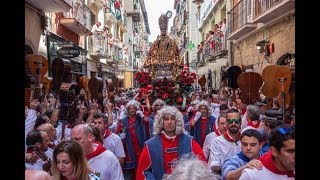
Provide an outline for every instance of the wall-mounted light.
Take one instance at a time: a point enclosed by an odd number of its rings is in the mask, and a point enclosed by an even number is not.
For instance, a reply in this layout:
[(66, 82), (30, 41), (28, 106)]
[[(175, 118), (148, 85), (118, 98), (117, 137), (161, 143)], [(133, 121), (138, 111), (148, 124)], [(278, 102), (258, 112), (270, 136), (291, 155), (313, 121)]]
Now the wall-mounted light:
[(265, 40), (264, 40), (257, 42), (256, 47), (257, 50), (259, 50), (259, 54), (261, 54), (265, 52), (265, 46), (269, 45), (269, 41)]

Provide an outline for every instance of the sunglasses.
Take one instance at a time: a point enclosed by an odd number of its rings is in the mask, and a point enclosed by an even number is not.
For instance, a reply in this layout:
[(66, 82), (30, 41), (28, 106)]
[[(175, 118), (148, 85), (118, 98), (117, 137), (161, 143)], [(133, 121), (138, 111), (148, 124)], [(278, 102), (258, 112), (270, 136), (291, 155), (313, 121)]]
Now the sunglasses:
[(277, 130), (283, 135), (287, 135), (285, 134), (292, 133), (295, 129), (295, 127), (293, 126), (289, 127), (279, 127)]
[(238, 119), (227, 119), (228, 124), (232, 124), (234, 121), (236, 124), (240, 124), (241, 120), (240, 118)]

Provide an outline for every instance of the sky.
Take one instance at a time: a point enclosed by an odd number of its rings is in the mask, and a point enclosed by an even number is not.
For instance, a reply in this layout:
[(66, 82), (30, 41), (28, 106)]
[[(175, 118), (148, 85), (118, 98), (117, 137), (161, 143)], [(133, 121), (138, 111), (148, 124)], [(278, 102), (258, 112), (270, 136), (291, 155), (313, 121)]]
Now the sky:
[(160, 35), (160, 31), (159, 27), (158, 20), (161, 15), (162, 14), (166, 14), (167, 11), (170, 10), (172, 11), (172, 16), (169, 20), (168, 24), (168, 28), (167, 32), (169, 33), (169, 31), (171, 27), (173, 24), (173, 19), (175, 16), (175, 11), (173, 8), (174, 4), (174, 0), (144, 0), (145, 6), (147, 12), (149, 25), (150, 30), (149, 41), (151, 42), (155, 41), (158, 35)]

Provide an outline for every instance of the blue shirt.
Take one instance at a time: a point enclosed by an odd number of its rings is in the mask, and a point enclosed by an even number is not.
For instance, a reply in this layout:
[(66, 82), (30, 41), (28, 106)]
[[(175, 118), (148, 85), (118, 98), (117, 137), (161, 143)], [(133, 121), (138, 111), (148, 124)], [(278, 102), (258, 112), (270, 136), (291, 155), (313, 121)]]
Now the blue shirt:
[(262, 147), (259, 153), (260, 155), (261, 156), (265, 154), (267, 152), (268, 152), (270, 145), (269, 141), (265, 143)]
[(231, 158), (226, 159), (223, 165), (221, 171), (222, 169), (222, 176), (223, 180), (225, 180), (228, 172), (231, 171), (236, 170), (241, 167), (248, 163), (250, 161), (248, 157), (247, 157), (241, 152), (237, 154), (230, 157)]

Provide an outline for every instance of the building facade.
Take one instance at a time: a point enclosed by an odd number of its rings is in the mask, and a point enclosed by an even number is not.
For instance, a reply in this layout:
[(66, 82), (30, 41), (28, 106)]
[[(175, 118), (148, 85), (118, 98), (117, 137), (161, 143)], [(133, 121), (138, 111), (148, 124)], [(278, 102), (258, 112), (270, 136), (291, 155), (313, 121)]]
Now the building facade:
[(239, 0), (230, 0), (227, 5), (230, 7), (227, 20), (228, 22), (228, 32), (227, 39), (230, 40), (230, 56), (228, 56), (229, 66), (234, 65), (240, 66), (243, 71), (250, 71), (257, 72), (261, 74), (264, 68), (270, 65), (277, 65), (289, 67), (292, 76), (290, 89), (291, 105), (295, 104), (294, 96), (295, 76), (295, 0)]
[(129, 88), (137, 86), (137, 84), (134, 78), (135, 73), (142, 69), (143, 64), (147, 54), (149, 50), (149, 40), (148, 40), (150, 32), (147, 13), (144, 2), (144, 0), (126, 0), (124, 6), (126, 10), (128, 32), (123, 40), (128, 44), (128, 49), (129, 53), (128, 56), (128, 60), (125, 65), (122, 65), (123, 69), (124, 81), (124, 88)]

